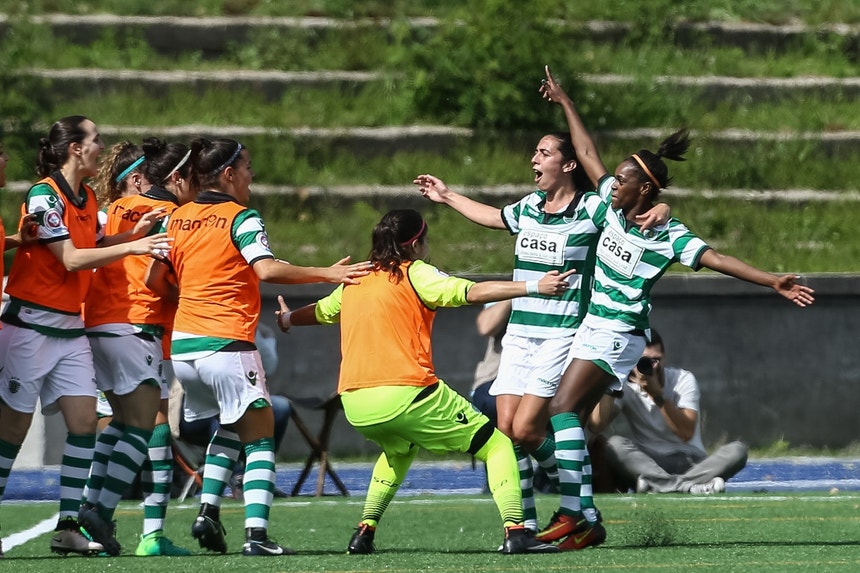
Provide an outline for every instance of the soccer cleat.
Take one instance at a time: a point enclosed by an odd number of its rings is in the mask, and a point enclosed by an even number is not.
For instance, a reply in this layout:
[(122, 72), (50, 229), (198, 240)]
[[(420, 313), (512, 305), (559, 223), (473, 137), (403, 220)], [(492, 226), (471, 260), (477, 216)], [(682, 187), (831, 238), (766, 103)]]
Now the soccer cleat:
[(156, 531), (149, 534), (141, 536), (141, 540), (135, 551), (135, 556), (188, 556), (192, 554), (190, 550), (177, 546), (160, 531)]
[(244, 543), (242, 553), (245, 556), (283, 556), (294, 555), (297, 553), (294, 550), (280, 545), (276, 542), (267, 538), (260, 541), (249, 539)]
[(725, 491), (725, 482), (723, 478), (719, 477), (716, 477), (711, 480), (703, 484), (695, 484), (690, 488), (689, 493), (693, 495), (708, 495), (716, 493), (721, 493)]
[(575, 517), (560, 513), (560, 511), (556, 511), (553, 515), (548, 525), (535, 535), (535, 539), (544, 542), (551, 542), (559, 540), (572, 534), (578, 530), (587, 526), (587, 522), (583, 516)]
[(372, 554), (375, 550), (374, 540), (376, 528), (365, 523), (359, 523), (349, 543), (347, 551), (348, 554)]
[(205, 515), (198, 515), (192, 526), (192, 536), (198, 540), (200, 547), (212, 551), (222, 553), (227, 553), (226, 530), (220, 522)]
[(103, 546), (103, 550), (111, 556), (116, 556), (120, 555), (121, 547), (115, 536), (115, 525), (104, 520), (100, 514), (94, 509), (82, 506), (79, 512), (79, 522), (87, 531), (92, 537), (94, 541)]
[(101, 543), (86, 539), (78, 529), (65, 529), (56, 532), (51, 539), (50, 548), (52, 552), (65, 555), (72, 553), (88, 556), (94, 556), (105, 550)]
[(537, 540), (534, 532), (522, 526), (505, 527), (505, 539), (502, 546), (499, 550), (502, 554), (548, 553), (553, 553), (558, 551), (557, 547), (552, 544)]
[(589, 547), (597, 546), (603, 543), (606, 538), (606, 530), (600, 521), (592, 523), (586, 522), (587, 525), (583, 528), (578, 530), (570, 535), (556, 547), (560, 551), (565, 551), (580, 550)]

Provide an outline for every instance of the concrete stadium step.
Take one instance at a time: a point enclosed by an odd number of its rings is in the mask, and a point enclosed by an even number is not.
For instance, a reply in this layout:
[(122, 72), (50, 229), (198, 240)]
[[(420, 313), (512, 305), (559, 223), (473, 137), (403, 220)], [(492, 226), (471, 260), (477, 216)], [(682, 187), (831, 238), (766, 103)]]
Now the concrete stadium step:
[[(798, 203), (811, 202), (834, 202), (853, 203), (860, 202), (860, 191), (851, 191), (804, 189), (773, 190), (767, 189), (695, 189), (671, 187), (660, 192), (662, 197), (675, 198), (699, 197), (709, 199), (728, 199), (748, 201)], [(286, 185), (253, 183), (252, 188), (253, 195), (270, 195), (295, 196), (304, 198), (329, 196), (347, 199), (365, 199), (377, 197), (382, 198), (413, 199), (417, 202), (426, 204), (426, 200), (419, 196), (417, 191), (409, 181), (401, 185), (334, 185), (330, 186), (312, 185)], [(511, 184), (488, 186), (461, 186), (452, 184), (453, 188), (471, 197), (480, 197), (489, 200), (514, 200), (534, 191), (534, 186), (526, 184), (521, 185)], [(5, 190), (8, 194), (23, 194), (32, 186), (32, 182), (24, 181), (13, 181), (7, 183)]]
[[(95, 88), (100, 89), (162, 88), (178, 86), (194, 89), (253, 89), (262, 93), (269, 99), (277, 99), (288, 89), (353, 85), (383, 80), (386, 76), (383, 72), (326, 70), (309, 71), (247, 70), (223, 70), (209, 71), (187, 70), (114, 70), (98, 68), (70, 68), (62, 69), (30, 68), (17, 71), (23, 74), (63, 83), (65, 95), (89, 93)], [(860, 76), (843, 78), (830, 77), (754, 78), (709, 75), (705, 76), (656, 76), (649, 81), (652, 85), (698, 91), (701, 99), (713, 105), (731, 98), (754, 102), (776, 101), (791, 97), (818, 97), (827, 99), (860, 96)], [(583, 74), (579, 77), (587, 85), (631, 86), (638, 82), (636, 77), (618, 74)], [(150, 93), (158, 94), (162, 92), (157, 89)]]
[[(365, 27), (386, 28), (392, 23), (390, 18), (366, 18), (351, 20), (327, 18), (254, 17), (218, 17), (128, 16), (108, 14), (86, 15), (50, 14), (30, 18), (33, 23), (50, 26), (53, 34), (73, 42), (90, 42), (105, 30), (111, 30), (121, 34), (136, 31), (142, 32), (147, 42), (156, 50), (166, 53), (200, 51), (210, 56), (222, 53), (233, 43), (243, 42), (262, 29), (281, 28), (287, 30), (313, 30), (320, 33)], [(732, 46), (755, 52), (782, 51), (808, 38), (820, 38), (828, 35), (846, 39), (851, 45), (860, 42), (860, 26), (841, 24), (815, 26), (800, 24), (778, 25), (713, 21), (709, 22), (679, 22), (668, 25), (666, 33), (679, 45), (698, 45), (703, 39), (713, 46)], [(607, 21), (571, 22), (571, 36), (588, 38), (600, 42), (617, 42), (626, 37), (637, 24)], [(409, 25), (416, 29), (439, 26), (438, 18), (408, 18)], [(0, 14), (0, 40), (10, 27), (10, 17)]]

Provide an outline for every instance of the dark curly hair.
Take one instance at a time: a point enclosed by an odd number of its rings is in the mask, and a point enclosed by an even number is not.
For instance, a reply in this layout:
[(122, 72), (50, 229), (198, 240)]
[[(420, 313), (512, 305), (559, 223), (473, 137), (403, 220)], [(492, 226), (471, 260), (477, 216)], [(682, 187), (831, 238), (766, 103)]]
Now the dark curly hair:
[(389, 272), (398, 283), (404, 277), (400, 267), (403, 262), (413, 260), (414, 254), (410, 246), (414, 241), (423, 239), (427, 233), (427, 225), (420, 213), (412, 209), (395, 209), (386, 213), (374, 228), (372, 234), (372, 247), (368, 258), (376, 268)]

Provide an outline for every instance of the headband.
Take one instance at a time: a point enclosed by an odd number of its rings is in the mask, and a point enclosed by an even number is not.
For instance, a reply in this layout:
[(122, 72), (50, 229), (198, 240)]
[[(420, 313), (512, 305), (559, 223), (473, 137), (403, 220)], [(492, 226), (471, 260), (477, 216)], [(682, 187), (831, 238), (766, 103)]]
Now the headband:
[(189, 150), (173, 169), (161, 180), (166, 181), (176, 172), (183, 166), (184, 166), (190, 157), (191, 153), (190, 148)]
[(426, 221), (422, 220), (421, 226), (419, 230), (413, 237), (406, 241), (399, 244), (402, 246), (407, 246), (416, 240), (419, 239), (424, 232), (426, 228)]
[(658, 190), (661, 186), (650, 170), (648, 168), (644, 162), (638, 155), (634, 153), (632, 157), (645, 172), (650, 179), (657, 187)]
[(146, 156), (142, 156), (137, 159), (117, 176), (115, 179), (115, 183), (119, 183), (144, 162)]
[(232, 164), (236, 159), (240, 153), (243, 148), (242, 144), (237, 142), (237, 148), (230, 158), (213, 171), (209, 172), (206, 176), (211, 177), (218, 174)]

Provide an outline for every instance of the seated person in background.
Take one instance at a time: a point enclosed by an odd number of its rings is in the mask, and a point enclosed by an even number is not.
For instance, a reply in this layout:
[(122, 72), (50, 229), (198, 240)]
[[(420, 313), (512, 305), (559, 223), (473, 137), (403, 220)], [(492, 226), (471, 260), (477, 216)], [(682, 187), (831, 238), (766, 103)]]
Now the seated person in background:
[(485, 304), (475, 321), (479, 335), (488, 338), (486, 351), (484, 357), (476, 366), (474, 381), (470, 396), (473, 406), (490, 419), (495, 427), (497, 423), (497, 416), (495, 402), (495, 397), (489, 394), (489, 389), (496, 377), (499, 367), (503, 338), (511, 312), (511, 300), (501, 301), (501, 302)]
[(593, 432), (602, 432), (619, 412), (623, 412), (630, 426), (633, 440), (618, 435), (610, 436), (605, 445), (606, 469), (615, 474), (616, 483), (629, 484), (638, 493), (658, 493), (681, 492), (695, 494), (719, 493), (725, 490), (725, 481), (741, 470), (747, 462), (748, 446), (738, 440), (722, 446), (709, 457), (702, 443), (699, 416), (700, 391), (695, 377), (688, 371), (664, 366), (665, 351), (662, 339), (656, 331), (652, 330), (652, 336), (643, 353), (643, 358), (631, 373), (620, 398), (605, 395), (591, 415), (589, 425)]

